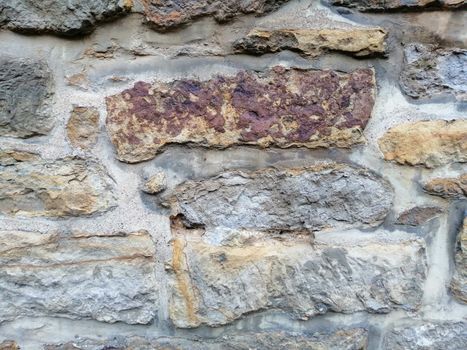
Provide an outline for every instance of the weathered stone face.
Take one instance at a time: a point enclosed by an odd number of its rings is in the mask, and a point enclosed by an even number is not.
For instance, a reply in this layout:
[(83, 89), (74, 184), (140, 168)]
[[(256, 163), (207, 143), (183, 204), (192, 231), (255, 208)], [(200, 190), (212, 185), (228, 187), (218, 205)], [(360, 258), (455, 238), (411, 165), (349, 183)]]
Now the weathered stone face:
[(456, 271), (453, 277), (450, 288), (453, 295), (460, 301), (467, 304), (467, 218), (465, 218), (464, 222), (458, 237), (455, 253), (455, 257)]
[[(23, 60), (7, 58), (0, 58), (0, 136), (11, 136), (24, 138), (36, 135), (42, 135), (47, 133), (52, 127), (53, 122), (50, 114), (48, 108), (52, 94), (53, 80), (47, 66), (44, 62), (28, 60)], [(2, 12), (0, 4), (0, 17)]]
[(383, 350), (427, 350), (431, 349), (458, 350), (464, 348), (467, 341), (467, 324), (464, 322), (449, 322), (427, 322), (420, 325), (412, 325), (405, 327), (398, 327), (387, 333), (384, 337), (382, 347)]
[(129, 233), (98, 233), (94, 234), (77, 232), (69, 235), (49, 233), (0, 231), (0, 282), (2, 286), (0, 290), (0, 322), (23, 316), (54, 316), (80, 319), (89, 318), (106, 322), (120, 321), (132, 324), (145, 324), (150, 322), (155, 314), (155, 296), (157, 292), (154, 274), (154, 248), (149, 234), (144, 231)]
[(408, 95), (414, 98), (427, 99), (439, 96), (453, 95), (462, 100), (467, 100), (467, 50), (456, 48), (447, 49), (443, 48), (438, 48), (432, 45), (411, 44), (406, 47), (405, 52), (405, 64), (400, 77), (400, 84), (403, 91)]
[(106, 21), (123, 14), (131, 9), (132, 0), (95, 0), (91, 1), (71, 0), (40, 1), (32, 0), (0, 0), (0, 25), (15, 31), (27, 33), (52, 33), (66, 36), (89, 33), (93, 30), (98, 22)]
[(145, 11), (146, 19), (155, 29), (163, 31), (173, 29), (181, 25), (189, 23), (198, 18), (205, 16), (213, 16), (216, 21), (221, 22), (225, 22), (241, 14), (250, 14), (261, 15), (274, 10), (278, 8), (289, 0), (254, 0), (246, 1), (224, 0), (166, 0), (162, 1), (156, 0), (143, 0)]
[(428, 168), (431, 168), (454, 162), (467, 162), (467, 120), (460, 119), (448, 121), (441, 120), (431, 121), (421, 121), (417, 122), (400, 124), (390, 129), (386, 133), (379, 141), (379, 147), (386, 160), (395, 161), (400, 164), (407, 165), (422, 165)]
[(209, 232), (228, 230), (249, 230), (274, 233), (289, 232), (311, 232), (329, 229), (340, 229), (352, 227), (375, 226), (382, 222), (391, 208), (393, 196), (392, 187), (385, 180), (365, 169), (354, 168), (343, 164), (330, 163), (311, 167), (280, 170), (269, 168), (250, 173), (238, 171), (224, 173), (216, 177), (200, 181), (188, 181), (178, 186), (171, 192), (164, 196), (166, 205), (170, 205), (173, 217), (181, 217), (184, 225), (188, 227), (205, 227)]
[(104, 212), (115, 205), (114, 189), (110, 178), (105, 172), (103, 167), (93, 161), (70, 157), (53, 161), (41, 159), (38, 155), (25, 152), (14, 152), (0, 153), (0, 213), (9, 215), (22, 216), (43, 216), (58, 217), (88, 215)]
[(153, 85), (141, 82), (119, 94), (107, 98), (107, 128), (120, 160), (127, 162), (136, 162), (152, 159), (166, 144), (195, 144), (208, 147), (224, 148), (234, 145), (246, 145), (286, 147), (301, 146), (312, 148), (323, 147), (349, 147), (363, 141), (362, 131), (369, 120), (374, 103), (375, 86), (374, 73), (371, 69), (359, 69), (348, 74), (331, 71), (289, 70), (276, 66), (273, 70), (264, 73), (242, 72), (232, 77), (219, 76), (207, 81), (182, 80), (167, 84), (160, 83)]
[(283, 234), (272, 238), (267, 234), (262, 235), (233, 234), (230, 243), (222, 246), (207, 243), (203, 237), (204, 231), (200, 229), (190, 230), (178, 227), (171, 230), (174, 234), (172, 262), (170, 266), (173, 286), (169, 308), (171, 319), (177, 327), (196, 327), (203, 324), (211, 326), (223, 325), (250, 313), (265, 310), (281, 310), (296, 319), (308, 319), (327, 312), (348, 313), (365, 311), (372, 313), (387, 313), (394, 309), (416, 310), (422, 298), (426, 264), (423, 243), (416, 239), (380, 239), (366, 237), (359, 242), (351, 241), (347, 242), (344, 235), (334, 243), (324, 241), (311, 243), (310, 237), (293, 234)]
[(437, 207), (423, 206), (417, 206), (419, 207), (414, 207), (405, 211), (400, 214), (395, 223), (399, 225), (403, 225), (416, 226), (422, 225), (444, 212), (441, 208)]
[(312, 335), (299, 335), (283, 332), (268, 332), (252, 333), (246, 332), (241, 335), (231, 336), (225, 336), (220, 339), (205, 339), (201, 341), (185, 339), (178, 337), (160, 337), (156, 340), (138, 337), (117, 337), (111, 340), (105, 341), (96, 341), (89, 339), (82, 339), (65, 344), (55, 345), (46, 345), (44, 350), (98, 350), (107, 349), (130, 350), (239, 350), (249, 350), (253, 349), (270, 350), (282, 349), (297, 350), (328, 350), (332, 349), (347, 350), (365, 350), (367, 347), (367, 341), (368, 333), (366, 329), (358, 328), (340, 330), (328, 333), (315, 333)]
[(86, 107), (74, 106), (69, 120), (67, 124), (67, 135), (70, 142), (73, 146), (83, 149), (89, 149), (97, 143), (99, 128), (99, 113), (96, 108), (90, 107)]
[(256, 29), (252, 31), (244, 38), (237, 41), (234, 45), (235, 51), (256, 54), (261, 54), (278, 52), (284, 50), (289, 50), (296, 51), (306, 56), (317, 56), (328, 51), (333, 51), (340, 52), (359, 57), (383, 55), (385, 52), (385, 39), (387, 34), (382, 28), (335, 28), (323, 29), (314, 28), (310, 29), (286, 29), (268, 30)]
[(466, 4), (465, 0), (392, 0), (330, 0), (334, 5), (351, 7), (355, 7), (361, 11), (392, 11), (397, 10), (401, 11), (412, 10), (421, 10), (425, 9), (429, 10), (434, 9), (438, 10), (441, 9), (454, 9), (464, 7)]
[(465, 199), (467, 196), (467, 174), (464, 174), (456, 178), (436, 178), (429, 181), (423, 185), (423, 188), (427, 193), (438, 196), (448, 199)]

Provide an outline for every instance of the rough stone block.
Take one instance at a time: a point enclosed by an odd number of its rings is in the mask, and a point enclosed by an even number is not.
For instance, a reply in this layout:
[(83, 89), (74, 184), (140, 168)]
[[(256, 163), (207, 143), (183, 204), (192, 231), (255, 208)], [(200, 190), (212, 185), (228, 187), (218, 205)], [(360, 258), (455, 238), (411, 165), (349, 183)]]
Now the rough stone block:
[(446, 199), (459, 199), (461, 200), (467, 198), (467, 174), (463, 174), (456, 178), (435, 178), (429, 181), (423, 185), (423, 189), (429, 194), (439, 196)]
[(151, 159), (168, 144), (195, 144), (207, 147), (224, 148), (235, 145), (246, 145), (286, 147), (301, 146), (312, 148), (323, 147), (350, 147), (363, 141), (362, 132), (369, 120), (374, 103), (375, 87), (374, 71), (370, 69), (358, 69), (349, 74), (326, 70), (322, 71), (275, 68), (263, 73), (241, 72), (234, 76), (217, 76), (207, 81), (183, 80), (170, 83), (151, 84), (139, 82), (132, 88), (107, 98), (107, 128), (120, 160), (127, 162), (137, 162)]
[(395, 223), (399, 225), (403, 225), (416, 226), (422, 225), (434, 218), (440, 215), (443, 211), (440, 207), (424, 206), (417, 206), (404, 211), (400, 214)]
[[(42, 135), (47, 134), (52, 127), (53, 121), (48, 109), (53, 92), (53, 79), (45, 62), (20, 59), (5, 58), (0, 58), (0, 136), (9, 136), (25, 138), (37, 135)], [(2, 12), (0, 4), (0, 18)]]
[(0, 322), (24, 316), (37, 316), (65, 317), (75, 319), (89, 318), (106, 322), (115, 322), (120, 321), (132, 324), (145, 324), (151, 322), (155, 315), (157, 289), (154, 272), (154, 247), (150, 235), (144, 231), (129, 233), (92, 233), (76, 232), (68, 235), (55, 233), (0, 231), (0, 318)]
[(187, 24), (198, 18), (206, 16), (212, 16), (217, 22), (226, 22), (237, 16), (247, 14), (261, 15), (275, 10), (285, 3), (290, 0), (252, 0), (246, 1), (224, 0), (143, 0), (146, 19), (154, 29), (163, 31), (173, 29), (181, 25)]
[(426, 271), (425, 247), (422, 240), (409, 237), (366, 237), (347, 239), (345, 234), (340, 234), (332, 240), (311, 241), (310, 236), (295, 234), (283, 234), (274, 236), (233, 232), (230, 242), (220, 245), (207, 242), (202, 229), (187, 229), (177, 225), (171, 229), (174, 234), (172, 263), (167, 267), (172, 274), (172, 289), (169, 308), (171, 319), (177, 327), (188, 328), (202, 325), (217, 326), (226, 324), (254, 312), (269, 310), (281, 311), (288, 314), (291, 318), (304, 320), (329, 312), (349, 314), (356, 312), (387, 313), (395, 309), (416, 310), (421, 302)]
[(435, 97), (454, 96), (461, 100), (467, 100), (467, 50), (458, 48), (445, 49), (432, 45), (410, 44), (405, 48), (405, 64), (400, 77), (400, 84), (404, 93), (414, 98), (425, 99), (429, 99)]
[(97, 143), (99, 128), (99, 113), (97, 109), (92, 107), (88, 107), (74, 106), (67, 124), (67, 135), (70, 142), (73, 146), (84, 150), (89, 149)]
[(422, 165), (428, 168), (436, 167), (450, 163), (467, 161), (467, 120), (458, 119), (449, 121), (442, 120), (424, 121), (400, 124), (390, 129), (386, 133), (379, 141), (379, 146), (386, 160), (395, 161), (400, 164), (407, 165)]
[(463, 322), (457, 322), (441, 321), (439, 322), (427, 322), (419, 325), (414, 324), (404, 327), (396, 327), (384, 336), (382, 347), (383, 350), (429, 350), (433, 349), (454, 350), (464, 349), (467, 342), (467, 323)]
[(284, 50), (289, 50), (298, 52), (306, 56), (315, 57), (329, 51), (339, 52), (359, 57), (376, 56), (385, 54), (385, 39), (387, 35), (386, 31), (380, 28), (354, 28), (325, 28), (295, 29), (254, 29), (245, 37), (235, 42), (234, 47), (237, 52), (243, 52), (255, 54), (261, 54), (278, 52)]
[(90, 33), (99, 22), (107, 21), (123, 14), (131, 9), (132, 4), (132, 0), (94, 0), (90, 1), (74, 0), (61, 0), (47, 1), (25, 0), (0, 0), (0, 26), (3, 26), (11, 30), (26, 33), (50, 33), (68, 36)]
[(322, 230), (375, 226), (382, 222), (391, 209), (393, 194), (393, 190), (389, 183), (379, 176), (363, 168), (356, 168), (342, 164), (327, 163), (304, 168), (280, 169), (267, 168), (253, 172), (232, 171), (224, 173), (219, 176), (199, 181), (188, 181), (163, 195), (164, 204), (171, 207), (172, 217), (180, 217), (186, 227), (204, 227), (210, 232), (219, 232), (227, 230), (241, 230), (277, 233), (286, 232), (305, 232), (310, 233)]
[(12, 151), (0, 152), (0, 213), (9, 215), (22, 216), (43, 216), (58, 217), (88, 215), (103, 212), (115, 206), (116, 202), (113, 192), (114, 188), (112, 181), (102, 166), (93, 161), (70, 157), (56, 160), (48, 160), (42, 159), (37, 155), (26, 152)]

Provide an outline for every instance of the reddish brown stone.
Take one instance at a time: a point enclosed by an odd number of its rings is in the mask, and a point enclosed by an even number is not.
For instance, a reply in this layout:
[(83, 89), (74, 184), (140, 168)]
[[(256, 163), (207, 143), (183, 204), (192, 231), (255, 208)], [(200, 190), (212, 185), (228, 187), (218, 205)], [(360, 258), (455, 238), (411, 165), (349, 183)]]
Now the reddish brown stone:
[(241, 72), (234, 76), (217, 76), (207, 81), (183, 80), (166, 83), (151, 84), (140, 82), (119, 94), (107, 97), (107, 128), (120, 160), (131, 163), (151, 159), (167, 144), (196, 144), (207, 147), (224, 148), (234, 145), (254, 145), (262, 147), (274, 146), (283, 148), (301, 146), (310, 148), (327, 147), (342, 147), (347, 148), (364, 140), (362, 133), (370, 117), (374, 103), (375, 87), (374, 73), (372, 69), (358, 69), (349, 74), (326, 70), (304, 70), (276, 67), (264, 73)]

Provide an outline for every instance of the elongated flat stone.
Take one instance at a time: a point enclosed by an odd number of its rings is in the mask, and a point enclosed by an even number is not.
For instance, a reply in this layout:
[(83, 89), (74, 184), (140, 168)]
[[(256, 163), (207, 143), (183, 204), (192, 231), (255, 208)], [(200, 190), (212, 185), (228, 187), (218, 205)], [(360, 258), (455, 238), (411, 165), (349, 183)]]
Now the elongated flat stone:
[(465, 218), (461, 229), (459, 233), (455, 250), (455, 262), (456, 268), (455, 273), (452, 279), (450, 287), (452, 294), (460, 301), (467, 304), (467, 218)]
[(407, 236), (398, 238), (387, 234), (385, 238), (364, 236), (360, 231), (359, 238), (346, 239), (346, 233), (337, 234), (332, 240), (311, 242), (310, 237), (293, 234), (284, 234), (271, 238), (269, 234), (251, 235), (233, 232), (232, 239), (227, 245), (208, 244), (204, 230), (175, 227), (172, 231), (174, 235), (172, 261), (169, 268), (172, 274), (172, 289), (169, 308), (171, 319), (177, 327), (188, 328), (203, 325), (216, 326), (226, 324), (253, 312), (268, 310), (282, 311), (292, 318), (304, 320), (329, 312), (342, 313), (366, 312), (375, 313), (387, 313), (395, 309), (416, 310), (421, 302), (426, 271), (425, 249), (422, 240)]
[(411, 44), (406, 46), (405, 51), (405, 64), (400, 76), (400, 85), (404, 93), (411, 97), (423, 100), (439, 97), (454, 96), (459, 100), (463, 101), (467, 101), (467, 50), (459, 48), (440, 48), (434, 45)]
[(369, 120), (374, 103), (375, 87), (374, 71), (370, 69), (359, 69), (349, 73), (292, 69), (287, 70), (282, 67), (277, 67), (264, 73), (241, 72), (234, 76), (219, 76), (207, 81), (183, 80), (170, 83), (157, 83), (153, 85), (141, 82), (117, 95), (107, 97), (107, 128), (120, 160), (127, 162), (137, 162), (151, 159), (168, 144), (194, 144), (207, 147), (224, 148), (235, 145), (255, 145), (261, 147), (273, 146), (282, 148), (300, 146), (311, 148), (324, 147), (350, 147), (363, 141), (362, 132)]
[(434, 322), (426, 322), (418, 324), (411, 324), (404, 327), (396, 327), (388, 332), (384, 337), (381, 349), (386, 350), (425, 350), (432, 349), (455, 350), (463, 349), (467, 343), (467, 322), (432, 321)]
[(116, 205), (113, 183), (103, 167), (94, 161), (71, 157), (55, 160), (48, 160), (42, 159), (37, 155), (26, 152), (14, 151), (0, 152), (0, 213), (8, 215), (21, 216), (40, 216), (59, 217), (89, 215), (104, 212)]
[(162, 31), (170, 30), (182, 25), (187, 24), (201, 17), (208, 16), (212, 16), (217, 22), (225, 22), (240, 15), (250, 14), (261, 15), (275, 10), (285, 3), (290, 0), (251, 0), (247, 1), (225, 0), (166, 0), (162, 1), (156, 0), (143, 0), (146, 19), (154, 29)]
[(80, 34), (85, 34), (91, 32), (99, 22), (103, 22), (123, 14), (131, 9), (132, 0), (95, 0), (89, 1), (71, 0), (38, 1), (34, 0), (0, 0), (0, 25), (15, 31), (29, 33), (50, 33), (69, 36)]
[(154, 273), (154, 247), (149, 234), (144, 231), (129, 233), (92, 233), (76, 232), (69, 235), (50, 233), (43, 234), (34, 232), (0, 231), (0, 322), (23, 316), (40, 316), (63, 317), (76, 319), (89, 318), (106, 322), (115, 322), (120, 321), (132, 324), (147, 324), (154, 318), (157, 291)]
[(321, 350), (328, 349), (351, 350), (366, 350), (368, 341), (368, 330), (361, 328), (350, 328), (324, 333), (315, 332), (311, 335), (307, 334), (280, 332), (244, 332), (240, 335), (224, 336), (222, 338), (195, 340), (186, 339), (179, 337), (160, 337), (156, 339), (137, 337), (117, 337), (106, 341), (87, 339), (79, 339), (63, 344), (45, 346), (43, 350), (100, 350), (107, 349), (130, 350), (219, 350), (249, 350), (253, 349), (270, 350), (284, 349), (295, 350)]
[(342, 164), (329, 163), (303, 168), (281, 169), (264, 169), (253, 172), (245, 172), (239, 171), (227, 172), (215, 177), (199, 181), (188, 181), (178, 186), (172, 191), (164, 195), (165, 205), (170, 205), (173, 217), (180, 217), (186, 227), (204, 227), (210, 232), (229, 230), (241, 230), (277, 233), (286, 232), (313, 232), (323, 230), (376, 226), (382, 222), (391, 209), (393, 194), (393, 190), (389, 183), (379, 176), (363, 168), (356, 168)]
[[(25, 138), (37, 135), (43, 135), (48, 133), (53, 125), (53, 118), (50, 112), (49, 107), (53, 93), (53, 79), (46, 62), (22, 59), (16, 59), (4, 57), (0, 59), (0, 136), (8, 136)], [(0, 18), (2, 12), (0, 4)]]
[(443, 120), (423, 121), (400, 124), (388, 130), (384, 136), (379, 140), (379, 146), (386, 160), (395, 161), (400, 164), (407, 165), (422, 165), (429, 168), (437, 167), (454, 162), (467, 162), (467, 120), (459, 119), (448, 121)]
[(359, 9), (361, 11), (396, 11), (419, 10), (444, 10), (461, 8), (466, 6), (465, 0), (388, 0), (330, 0), (334, 5), (351, 7)]
[(246, 37), (235, 42), (234, 47), (237, 52), (243, 52), (255, 54), (261, 54), (278, 52), (284, 50), (296, 51), (306, 56), (314, 57), (329, 51), (333, 51), (347, 54), (359, 57), (383, 55), (385, 52), (385, 40), (387, 33), (381, 28), (360, 28), (321, 28), (299, 29), (255, 29), (249, 33)]
[(439, 196), (446, 199), (459, 199), (461, 200), (467, 198), (467, 174), (463, 174), (456, 178), (435, 178), (430, 180), (423, 185), (423, 189), (429, 194)]

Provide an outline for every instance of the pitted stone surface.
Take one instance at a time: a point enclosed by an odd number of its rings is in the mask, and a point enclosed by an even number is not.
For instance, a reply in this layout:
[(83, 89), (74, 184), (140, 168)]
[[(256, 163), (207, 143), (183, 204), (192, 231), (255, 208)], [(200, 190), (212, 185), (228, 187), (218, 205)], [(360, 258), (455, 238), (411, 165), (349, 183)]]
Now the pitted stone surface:
[(59, 217), (89, 215), (106, 211), (115, 205), (114, 188), (112, 181), (106, 173), (104, 168), (94, 161), (71, 157), (55, 160), (48, 160), (42, 159), (37, 155), (26, 152), (14, 151), (0, 152), (0, 213), (17, 216), (40, 216)]
[(320, 29), (316, 28), (304, 29), (278, 29), (274, 30), (262, 29), (255, 29), (249, 33), (246, 37), (237, 41), (234, 45), (236, 51), (257, 54), (261, 54), (278, 52), (284, 50), (296, 51), (306, 56), (310, 56), (314, 57), (326, 52), (331, 51), (340, 52), (359, 57), (383, 55), (385, 52), (385, 39), (387, 34), (382, 28), (354, 28), (324, 28)]
[(105, 322), (115, 322), (120, 321), (132, 324), (147, 324), (155, 317), (155, 305), (157, 292), (154, 274), (154, 248), (150, 235), (144, 231), (129, 233), (92, 233), (76, 232), (69, 234), (8, 231), (0, 231), (0, 318), (0, 322), (24, 316), (52, 316), (77, 319), (90, 318)]
[(327, 312), (344, 313), (365, 312), (376, 313), (387, 313), (395, 309), (416, 310), (421, 301), (426, 270), (425, 248), (421, 240), (413, 238), (364, 238), (359, 241), (346, 240), (344, 232), (333, 241), (312, 242), (308, 235), (286, 234), (274, 236), (233, 232), (230, 242), (220, 245), (208, 243), (203, 229), (188, 229), (176, 224), (172, 229), (174, 236), (172, 261), (168, 270), (172, 272), (172, 290), (169, 308), (171, 319), (177, 327), (188, 328), (202, 325), (217, 326), (229, 323), (247, 314), (265, 310), (275, 310), (287, 313), (291, 318), (305, 320)]
[(422, 165), (428, 168), (436, 167), (455, 162), (467, 162), (467, 120), (459, 119), (448, 121), (443, 120), (425, 121), (421, 121), (401, 124), (389, 129), (383, 137), (379, 139), (379, 147), (386, 160), (395, 161), (400, 164), (407, 165)]
[(354, 227), (376, 226), (382, 222), (392, 207), (393, 191), (389, 183), (379, 176), (363, 168), (356, 168), (342, 164), (329, 163), (310, 167), (287, 169), (264, 169), (253, 172), (245, 172), (239, 171), (227, 172), (215, 177), (199, 181), (187, 181), (164, 195), (165, 205), (171, 206), (172, 216), (181, 218), (186, 227), (205, 227), (208, 231), (237, 230), (252, 230), (275, 233), (288, 232), (312, 232), (329, 229), (340, 229)]
[(420, 325), (410, 325), (406, 327), (396, 327), (384, 336), (382, 347), (383, 350), (429, 350), (433, 349), (454, 350), (464, 349), (467, 342), (467, 322), (441, 322), (427, 322)]
[(445, 96), (454, 95), (460, 100), (467, 100), (467, 50), (459, 48), (439, 48), (433, 45), (409, 44), (405, 50), (405, 65), (401, 73), (400, 80), (400, 84), (403, 91), (412, 98), (427, 99), (439, 96)]
[[(25, 138), (31, 136), (47, 134), (52, 127), (53, 123), (52, 117), (49, 110), (49, 106), (53, 92), (53, 81), (52, 76), (45, 62), (22, 59), (16, 59), (4, 57), (0, 59), (0, 136), (9, 136)], [(0, 18), (2, 13), (0, 4)]]
[(446, 10), (466, 7), (466, 0), (331, 0), (332, 4), (339, 6), (345, 6), (355, 8), (361, 11), (396, 11), (419, 10)]
[(463, 225), (459, 233), (455, 250), (455, 260), (456, 270), (452, 280), (450, 288), (453, 295), (460, 301), (467, 304), (467, 218), (465, 218)]
[(370, 69), (358, 69), (349, 74), (326, 70), (321, 71), (275, 68), (264, 73), (241, 72), (234, 76), (219, 76), (207, 81), (183, 80), (167, 84), (163, 83), (150, 84), (139, 82), (132, 88), (107, 98), (107, 128), (120, 160), (127, 162), (137, 162), (151, 159), (168, 144), (195, 144), (207, 147), (224, 148), (234, 145), (254, 145), (262, 147), (274, 146), (283, 148), (297, 146), (312, 148), (323, 147), (350, 147), (363, 141), (362, 132), (369, 120), (374, 103), (375, 87), (374, 72)]
[(192, 340), (178, 337), (160, 337), (154, 340), (148, 338), (134, 337), (119, 337), (106, 341), (96, 341), (89, 339), (81, 339), (65, 344), (45, 346), (44, 350), (100, 350), (107, 349), (130, 350), (232, 350), (249, 350), (253, 349), (270, 350), (282, 349), (297, 350), (363, 350), (367, 349), (368, 330), (361, 328), (339, 330), (327, 333), (304, 334), (280, 332), (262, 332), (256, 333), (244, 332), (240, 335), (230, 336), (225, 336), (221, 338)]
[(247, 1), (225, 0), (166, 0), (162, 1), (158, 0), (142, 0), (144, 7), (146, 18), (153, 28), (163, 31), (173, 29), (181, 25), (187, 24), (198, 18), (206, 16), (213, 16), (216, 21), (221, 22), (226, 22), (239, 15), (246, 14), (262, 15), (268, 12), (274, 11), (289, 0), (251, 0)]
[(0, 0), (0, 25), (14, 31), (29, 33), (51, 33), (68, 36), (72, 35), (85, 34), (91, 32), (99, 22), (107, 21), (123, 14), (131, 9), (132, 0), (94, 0), (90, 1), (74, 0), (61, 0), (47, 1), (25, 0)]
[(423, 189), (429, 194), (439, 196), (446, 199), (463, 199), (467, 198), (467, 174), (463, 174), (456, 178), (435, 178), (430, 180), (423, 185)]

